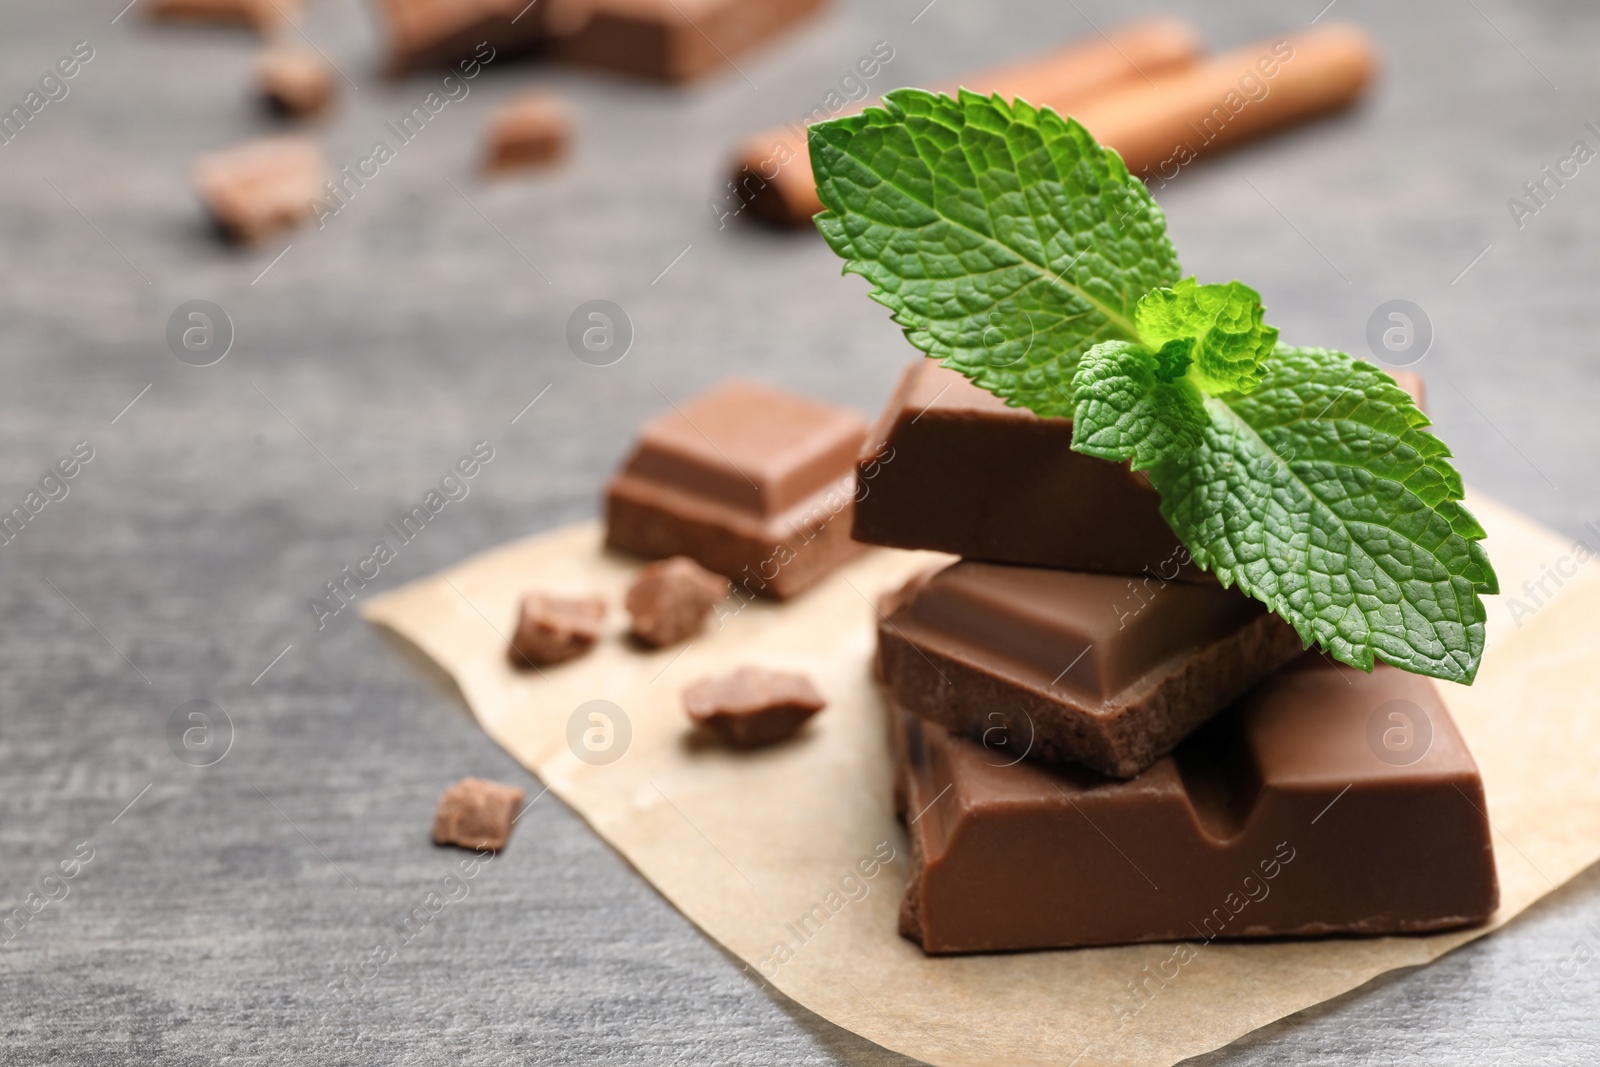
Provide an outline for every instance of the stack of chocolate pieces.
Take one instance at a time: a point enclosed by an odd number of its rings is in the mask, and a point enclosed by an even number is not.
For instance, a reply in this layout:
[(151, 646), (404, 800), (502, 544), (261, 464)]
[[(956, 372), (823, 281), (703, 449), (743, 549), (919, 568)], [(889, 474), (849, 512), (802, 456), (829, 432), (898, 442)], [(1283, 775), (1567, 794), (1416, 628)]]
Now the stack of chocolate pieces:
[(878, 665), (894, 736), (897, 804), (911, 837), (913, 870), (901, 911), (901, 932), (932, 954), (1138, 942), (1338, 933), (1383, 934), (1433, 930), (1482, 921), (1499, 897), (1479, 772), (1430, 680), (1382, 665), (1368, 675), (1305, 652), (1293, 631), (1261, 605), (1199, 569), (1159, 514), (1159, 494), (1127, 468), (1070, 451), (1071, 423), (1013, 408), (928, 359), (910, 366), (861, 456), (852, 535), (862, 542), (954, 553), (963, 560), (914, 580), (881, 604)]

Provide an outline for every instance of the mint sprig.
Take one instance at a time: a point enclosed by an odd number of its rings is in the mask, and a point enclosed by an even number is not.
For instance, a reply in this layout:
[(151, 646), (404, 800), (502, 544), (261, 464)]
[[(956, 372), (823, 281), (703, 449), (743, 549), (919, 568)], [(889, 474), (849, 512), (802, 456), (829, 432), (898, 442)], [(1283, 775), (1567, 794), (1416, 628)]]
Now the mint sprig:
[(830, 210), (818, 216), (817, 225), (851, 272), (863, 275), (915, 345), (999, 396), (1043, 415), (1071, 416), (1071, 379), (1080, 355), (1100, 340), (1137, 340), (1135, 309), (1141, 295), (1179, 280), (1176, 252), (1166, 235), (1164, 216), (1142, 183), (1130, 175), (1119, 156), (1104, 151), (1079, 123), (1019, 101), (1013, 106), (963, 91), (957, 101), (912, 89), (888, 93), (881, 108), (811, 126), (809, 136), (819, 195)]
[(1074, 419), (1073, 450), (1142, 469), (1161, 495), (1163, 515), (1200, 565), (1259, 600), (1338, 660), (1369, 671), (1377, 659), (1424, 675), (1471, 683), (1482, 655), (1485, 613), (1481, 595), (1498, 591), (1479, 525), (1461, 504), (1463, 484), (1425, 416), (1389, 376), (1340, 352), (1278, 345), (1256, 292), (1238, 282), (1207, 286), (1183, 277), (1159, 208), (1114, 151), (1099, 146), (1082, 126), (1053, 112), (962, 91), (956, 98), (903, 89), (886, 95), (883, 107), (810, 127), (812, 162), (824, 206), (817, 226), (851, 272), (865, 276), (913, 344), (1014, 405)]

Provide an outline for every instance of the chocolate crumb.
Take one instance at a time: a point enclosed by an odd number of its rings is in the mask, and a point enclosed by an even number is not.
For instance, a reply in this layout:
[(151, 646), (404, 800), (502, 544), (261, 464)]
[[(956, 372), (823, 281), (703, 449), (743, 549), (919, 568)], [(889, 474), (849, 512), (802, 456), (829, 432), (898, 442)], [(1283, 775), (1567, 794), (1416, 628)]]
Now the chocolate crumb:
[(438, 844), (451, 844), (472, 849), (501, 850), (505, 845), (510, 835), (514, 819), (525, 795), (522, 789), (483, 779), (469, 777), (456, 782), (439, 797), (432, 838)]
[(685, 708), (691, 720), (714, 731), (736, 747), (749, 748), (770, 744), (791, 737), (813, 715), (825, 707), (826, 702), (806, 675), (746, 666), (728, 675), (696, 682), (682, 691)]
[(598, 640), (606, 609), (604, 600), (598, 597), (566, 597), (531, 591), (522, 598), (519, 621), (509, 653), (512, 663), (518, 666), (555, 664), (574, 658), (588, 651)]
[(332, 70), (326, 61), (314, 52), (298, 49), (279, 48), (266, 51), (257, 63), (257, 81), (260, 94), (270, 108), (284, 116), (309, 116), (324, 111), (333, 99), (336, 89)]
[(516, 97), (498, 109), (489, 122), (487, 170), (498, 171), (545, 166), (560, 160), (567, 152), (571, 134), (571, 127), (566, 107), (560, 98), (544, 91), (533, 91)]
[(633, 632), (643, 642), (655, 648), (683, 641), (699, 630), (715, 605), (729, 594), (729, 583), (725, 578), (707, 570), (687, 556), (677, 556), (645, 566), (626, 595), (626, 607), (632, 618)]
[(242, 242), (256, 241), (282, 228), (300, 223), (311, 213), (313, 201), (322, 197), (327, 168), (322, 152), (312, 142), (297, 138), (272, 138), (253, 141), (198, 158), (193, 168), (193, 184), (219, 224), (232, 239)]

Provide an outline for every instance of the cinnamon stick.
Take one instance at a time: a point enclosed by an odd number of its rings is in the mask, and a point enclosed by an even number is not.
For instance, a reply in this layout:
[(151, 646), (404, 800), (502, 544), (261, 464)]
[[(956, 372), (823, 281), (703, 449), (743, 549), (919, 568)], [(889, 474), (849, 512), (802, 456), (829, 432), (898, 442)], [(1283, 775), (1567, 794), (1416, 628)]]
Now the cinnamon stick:
[[(1090, 98), (1124, 84), (1142, 83), (1193, 64), (1202, 46), (1197, 32), (1185, 22), (1165, 17), (1135, 21), (1089, 40), (1080, 40), (1033, 58), (975, 75), (960, 83), (976, 91), (1020, 98), (1066, 113), (1078, 109)], [(823, 208), (816, 194), (803, 125), (796, 123), (752, 135), (736, 153), (727, 214), (738, 214), (745, 207), (769, 222), (791, 226), (805, 224)], [(858, 112), (876, 101), (863, 100), (828, 117)]]

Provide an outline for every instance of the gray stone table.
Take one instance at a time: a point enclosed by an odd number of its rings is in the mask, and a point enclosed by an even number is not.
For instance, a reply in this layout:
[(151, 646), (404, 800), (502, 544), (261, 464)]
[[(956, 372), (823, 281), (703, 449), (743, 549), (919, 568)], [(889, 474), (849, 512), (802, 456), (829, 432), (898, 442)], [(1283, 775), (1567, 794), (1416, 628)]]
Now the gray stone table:
[[(326, 987), (437, 885), (455, 859), (427, 842), (434, 798), (464, 773), (537, 784), (475, 727), (450, 689), (346, 611), (319, 630), (305, 603), (481, 439), (496, 450), (483, 475), (379, 576), (375, 593), (527, 532), (594, 515), (597, 489), (642, 419), (734, 372), (873, 410), (910, 353), (897, 331), (817, 238), (718, 223), (709, 207), (738, 134), (806, 111), (881, 39), (895, 54), (874, 88), (937, 83), (1154, 7), (1105, 1), (841, 0), (823, 20), (701, 85), (673, 91), (576, 70), (495, 61), (335, 217), (252, 251), (219, 245), (186, 186), (194, 155), (275, 128), (249, 101), (250, 33), (155, 25), (123, 0), (15, 0), (0, 10), (0, 103), (7, 111), (79, 40), (94, 58), (0, 155), (0, 498), (6, 511), (81, 440), (94, 458), (0, 555), (0, 903), (7, 912), (65, 860), (78, 874), (0, 953), (0, 1060), (7, 1064), (905, 1063), (763, 990), (552, 797), (533, 807), (509, 849), (348, 1006)], [(1577, 0), (1334, 1), (1321, 16), (1369, 25), (1387, 54), (1382, 84), (1360, 110), (1187, 170), (1160, 194), (1189, 271), (1258, 285), (1285, 336), (1364, 352), (1367, 317), (1383, 301), (1404, 297), (1425, 308), (1437, 335), (1425, 362), (1434, 413), (1470, 481), (1576, 538), (1599, 514), (1600, 164), (1585, 167), (1519, 227), (1506, 202), (1600, 120), (1600, 12)], [(1599, 965), (1600, 881), (1591, 871), (1491, 938), (1253, 1034), (1207, 1063), (1592, 1063), (1600, 1058)], [(304, 31), (348, 76), (342, 108), (315, 132), (337, 166), (356, 161), (439, 77), (382, 81), (373, 11), (355, 0), (309, 0)], [(496, 102), (533, 83), (568, 97), (579, 128), (571, 164), (546, 177), (486, 184), (475, 173), (484, 119)], [(1171, 1), (1219, 47), (1309, 25), (1327, 0)], [(620, 303), (638, 329), (631, 355), (609, 369), (583, 365), (562, 342), (568, 314), (595, 297)], [(228, 358), (206, 369), (180, 364), (163, 339), (172, 309), (195, 298), (226, 308), (237, 334)], [(173, 710), (196, 698), (220, 704), (234, 727), (228, 758), (206, 769), (179, 763), (166, 741)]]

